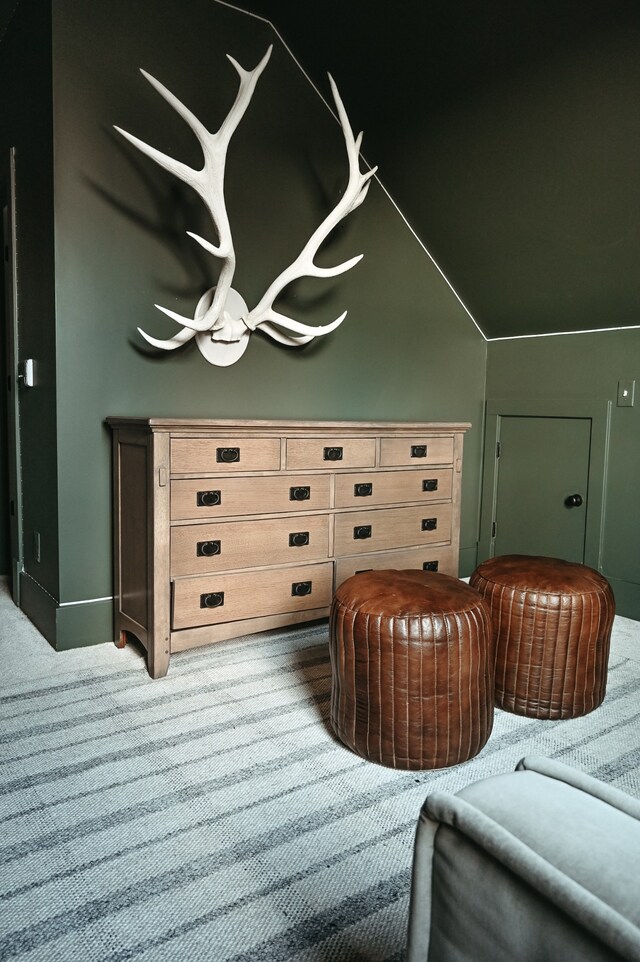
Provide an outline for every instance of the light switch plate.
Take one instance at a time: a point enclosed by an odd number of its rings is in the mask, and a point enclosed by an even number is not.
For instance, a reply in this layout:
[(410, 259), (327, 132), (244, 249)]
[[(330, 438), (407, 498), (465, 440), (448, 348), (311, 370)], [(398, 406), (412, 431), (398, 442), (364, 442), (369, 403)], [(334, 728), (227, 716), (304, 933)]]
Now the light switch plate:
[(30, 388), (34, 386), (34, 360), (30, 358), (19, 362), (18, 367), (17, 381), (24, 387)]
[(627, 406), (632, 407), (634, 404), (635, 384), (635, 380), (629, 379), (627, 380), (622, 380), (618, 382), (617, 406)]

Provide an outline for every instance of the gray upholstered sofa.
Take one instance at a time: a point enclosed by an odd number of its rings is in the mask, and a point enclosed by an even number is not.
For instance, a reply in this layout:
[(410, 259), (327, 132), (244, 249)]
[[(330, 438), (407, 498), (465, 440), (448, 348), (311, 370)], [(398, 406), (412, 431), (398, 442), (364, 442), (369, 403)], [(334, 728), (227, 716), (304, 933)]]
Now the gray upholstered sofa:
[(409, 924), (408, 962), (601, 962), (611, 960), (640, 960), (640, 801), (560, 763), (545, 758), (531, 757), (521, 760), (515, 772), (487, 778), (460, 791), (457, 795), (435, 794), (428, 797), (422, 809), (416, 836)]

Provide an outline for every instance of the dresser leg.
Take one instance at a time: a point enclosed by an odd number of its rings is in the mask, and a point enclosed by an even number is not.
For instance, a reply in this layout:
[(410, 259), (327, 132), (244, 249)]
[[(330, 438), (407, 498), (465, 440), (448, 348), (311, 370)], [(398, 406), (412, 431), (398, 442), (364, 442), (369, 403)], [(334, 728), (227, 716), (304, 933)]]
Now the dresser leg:
[(147, 664), (149, 675), (154, 679), (165, 677), (169, 669), (170, 655), (170, 645), (168, 639), (159, 644), (151, 643), (147, 652)]
[(114, 641), (116, 648), (121, 649), (125, 648), (127, 643), (127, 633), (123, 628), (119, 633), (117, 638)]

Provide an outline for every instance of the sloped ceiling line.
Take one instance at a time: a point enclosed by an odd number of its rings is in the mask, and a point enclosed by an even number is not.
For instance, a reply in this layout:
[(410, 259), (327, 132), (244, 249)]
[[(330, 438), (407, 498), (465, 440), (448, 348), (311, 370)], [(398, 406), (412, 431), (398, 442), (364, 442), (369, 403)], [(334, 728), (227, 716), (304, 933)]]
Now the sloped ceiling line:
[[(487, 340), (486, 336), (471, 312), (451, 282), (428, 249), (377, 174), (371, 179), (374, 179), (400, 217), (407, 228), (443, 279), (482, 337)], [(339, 126), (339, 118), (334, 110), (302, 65), (273, 22), (267, 18), (241, 8), (225, 0), (215, 0), (216, 3), (258, 20), (268, 25), (282, 46), (335, 121)], [(372, 166), (362, 152), (359, 152), (363, 162), (370, 170)]]
[(446, 4), (417, 0), (373, 6), (369, 0), (316, 0), (310, 5), (294, 0), (234, 0), (280, 25), (311, 77), (322, 86), (325, 66), (341, 77), (351, 112), (367, 132), (367, 149), (376, 160), (387, 188), (430, 256), (488, 339), (639, 328), (640, 324), (640, 276), (637, 265), (640, 242), (640, 111), (640, 4), (635, 0), (494, 0), (453, 0)]

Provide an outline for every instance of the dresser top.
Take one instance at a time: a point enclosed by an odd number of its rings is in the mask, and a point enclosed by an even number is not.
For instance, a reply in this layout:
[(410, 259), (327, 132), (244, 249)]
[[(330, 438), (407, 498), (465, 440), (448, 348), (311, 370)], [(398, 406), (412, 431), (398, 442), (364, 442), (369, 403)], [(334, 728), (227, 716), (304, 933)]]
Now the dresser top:
[(111, 416), (105, 419), (112, 428), (186, 434), (210, 433), (216, 431), (239, 433), (261, 432), (270, 433), (304, 434), (329, 431), (346, 435), (377, 432), (393, 434), (411, 432), (452, 434), (467, 431), (472, 425), (468, 422), (367, 421), (284, 420), (244, 419), (168, 418)]

